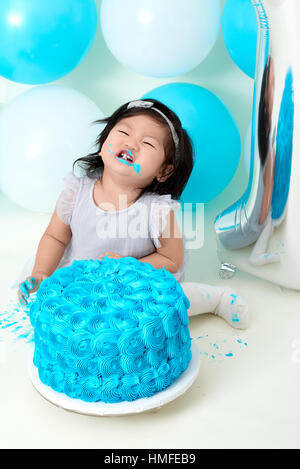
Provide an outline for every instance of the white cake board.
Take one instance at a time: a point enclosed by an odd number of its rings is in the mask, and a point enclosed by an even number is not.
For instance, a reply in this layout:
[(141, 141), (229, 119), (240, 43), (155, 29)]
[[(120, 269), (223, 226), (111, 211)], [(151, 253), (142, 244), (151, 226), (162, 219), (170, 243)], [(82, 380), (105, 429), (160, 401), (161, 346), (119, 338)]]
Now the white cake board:
[(71, 398), (64, 394), (53, 390), (52, 388), (42, 383), (39, 378), (38, 370), (33, 363), (33, 349), (30, 353), (28, 368), (31, 381), (36, 390), (46, 399), (57, 406), (66, 410), (93, 416), (117, 416), (135, 414), (158, 409), (182, 395), (194, 382), (197, 377), (200, 367), (200, 353), (196, 345), (193, 341), (191, 345), (192, 358), (186, 371), (180, 377), (175, 380), (171, 386), (149, 398), (142, 398), (131, 402), (125, 401), (119, 403), (89, 402), (85, 402), (79, 399)]

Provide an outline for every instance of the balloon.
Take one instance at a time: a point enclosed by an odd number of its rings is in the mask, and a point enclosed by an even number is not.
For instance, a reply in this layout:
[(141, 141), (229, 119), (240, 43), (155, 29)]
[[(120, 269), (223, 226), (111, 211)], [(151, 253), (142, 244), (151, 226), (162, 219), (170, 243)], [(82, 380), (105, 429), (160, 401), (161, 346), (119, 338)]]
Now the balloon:
[(250, 77), (254, 78), (256, 54), (257, 28), (257, 23), (254, 9), (251, 3), (251, 0), (227, 0), (223, 9), (222, 22), (222, 31), (225, 44), (232, 59), (241, 70)]
[(181, 121), (183, 127), (188, 133), (192, 141), (195, 152), (195, 164), (189, 180), (181, 196), (182, 202), (197, 203), (208, 202), (214, 198), (228, 185), (236, 170), (239, 162), (241, 146), (239, 131), (232, 116), (229, 111), (218, 97), (206, 89), (196, 85), (184, 83), (172, 83), (157, 88), (147, 93), (143, 98), (152, 98), (161, 101), (177, 114)]
[(100, 15), (101, 26), (104, 38), (112, 53), (120, 63), (140, 74), (155, 77), (170, 77), (182, 74), (193, 69), (204, 60), (211, 50), (217, 38), (220, 29), (221, 15), (220, 0), (184, 0), (180, 1), (168, 0), (149, 0), (145, 2), (138, 0), (102, 0)]
[(251, 160), (248, 187), (240, 199), (217, 217), (215, 224), (219, 249), (219, 256), (224, 262), (260, 277), (289, 288), (300, 289), (300, 279), (299, 275), (300, 257), (298, 246), (299, 232), (300, 174), (299, 159), (300, 144), (299, 135), (294, 129), (298, 128), (299, 100), (294, 94), (300, 79), (298, 48), (300, 37), (298, 27), (292, 18), (299, 18), (300, 6), (297, 0), (282, 1), (274, 0), (252, 0), (258, 19), (259, 35), (252, 119), (251, 140)]
[(17, 97), (3, 108), (0, 114), (0, 187), (9, 198), (24, 208), (35, 211), (46, 212), (53, 211), (56, 200), (62, 187), (61, 181), (63, 176), (72, 169), (72, 164), (76, 158), (84, 156), (90, 152), (99, 132), (99, 127), (95, 125), (90, 125), (92, 121), (102, 118), (103, 114), (99, 109), (89, 98), (75, 90), (54, 85), (49, 85), (30, 89)]
[(52, 0), (48, 1), (34, 0), (6, 0), (0, 2), (0, 42), (1, 46), (0, 67), (0, 75), (13, 81), (26, 84), (45, 84), (59, 79), (67, 74), (77, 66), (87, 54), (95, 37), (97, 26), (97, 8), (94, 0)]

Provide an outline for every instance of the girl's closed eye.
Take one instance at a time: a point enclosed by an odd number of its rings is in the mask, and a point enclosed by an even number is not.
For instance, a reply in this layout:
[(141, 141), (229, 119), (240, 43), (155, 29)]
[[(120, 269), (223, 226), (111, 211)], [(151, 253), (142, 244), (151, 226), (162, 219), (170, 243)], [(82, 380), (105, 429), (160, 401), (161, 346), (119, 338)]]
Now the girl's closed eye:
[(155, 148), (154, 145), (151, 144), (151, 143), (144, 141), (146, 142), (142, 142), (144, 143), (151, 146), (151, 147)]

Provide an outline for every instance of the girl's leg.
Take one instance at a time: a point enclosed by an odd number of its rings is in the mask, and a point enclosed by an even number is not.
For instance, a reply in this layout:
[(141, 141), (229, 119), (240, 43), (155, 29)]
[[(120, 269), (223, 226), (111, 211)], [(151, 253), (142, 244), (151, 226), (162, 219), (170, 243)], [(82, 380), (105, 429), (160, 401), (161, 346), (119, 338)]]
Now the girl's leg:
[(248, 326), (248, 306), (241, 296), (236, 293), (232, 288), (220, 286), (212, 286), (195, 282), (182, 282), (181, 285), (186, 295), (190, 302), (190, 307), (188, 311), (188, 315), (191, 316), (206, 313), (213, 313), (221, 317), (233, 327), (239, 329), (246, 329)]

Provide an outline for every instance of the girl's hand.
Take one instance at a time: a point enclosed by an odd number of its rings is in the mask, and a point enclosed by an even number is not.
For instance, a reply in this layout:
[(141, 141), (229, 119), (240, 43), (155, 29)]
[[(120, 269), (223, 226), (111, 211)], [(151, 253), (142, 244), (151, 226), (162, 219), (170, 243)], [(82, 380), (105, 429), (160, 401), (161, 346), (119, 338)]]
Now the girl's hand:
[(30, 294), (36, 292), (39, 288), (42, 281), (46, 278), (47, 278), (47, 275), (42, 273), (38, 273), (33, 276), (30, 276), (26, 278), (24, 282), (23, 282), (19, 285), (19, 289), (17, 293), (19, 299), (21, 303), (25, 305), (26, 304)]
[(103, 258), (103, 257), (108, 256), (108, 257), (118, 259), (123, 257), (125, 257), (116, 253), (106, 251), (105, 253), (100, 256), (100, 260), (104, 259)]

